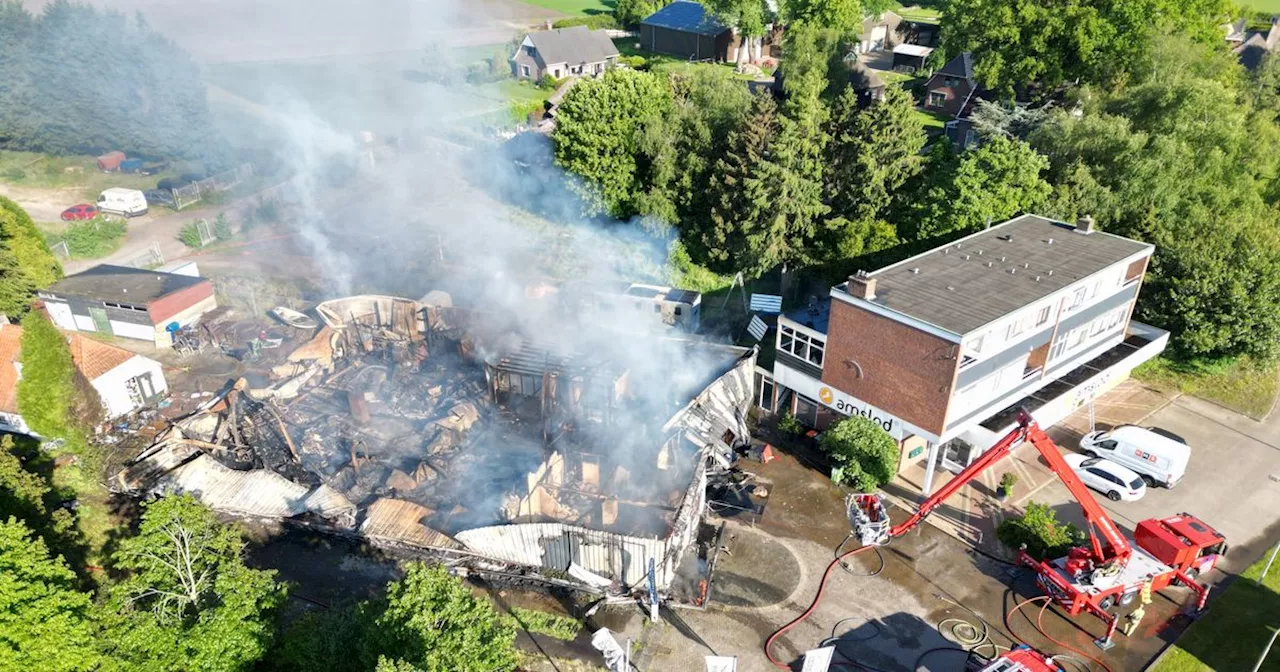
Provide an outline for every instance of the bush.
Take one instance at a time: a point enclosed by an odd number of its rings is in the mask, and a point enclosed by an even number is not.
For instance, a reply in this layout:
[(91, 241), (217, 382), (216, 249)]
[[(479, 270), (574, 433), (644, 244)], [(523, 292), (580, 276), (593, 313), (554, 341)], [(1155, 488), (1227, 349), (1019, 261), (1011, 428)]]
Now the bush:
[(71, 256), (79, 258), (95, 258), (104, 256), (118, 249), (121, 241), (127, 232), (127, 223), (118, 220), (101, 218), (70, 223), (62, 232), (46, 236), (47, 243), (51, 246), (64, 241)]
[(1004, 472), (999, 483), (999, 487), (1006, 495), (1011, 494), (1013, 488), (1018, 480), (1016, 475), (1010, 472)]
[(537, 81), (537, 86), (545, 90), (554, 90), (558, 84), (558, 80), (557, 80), (549, 74), (545, 74)]
[(573, 641), (583, 627), (581, 622), (572, 618), (544, 612), (516, 607), (511, 607), (511, 614), (519, 625), (530, 632), (545, 635), (563, 641)]
[(1015, 550), (1025, 547), (1026, 552), (1036, 559), (1057, 558), (1066, 555), (1069, 549), (1084, 542), (1085, 534), (1073, 524), (1058, 522), (1055, 512), (1047, 505), (1036, 502), (1030, 502), (1022, 516), (1007, 518), (997, 526), (997, 537), (1001, 543)]
[(225, 213), (219, 213), (215, 219), (213, 229), (213, 233), (217, 240), (222, 241), (230, 240), (233, 236), (230, 224)]
[(6, 178), (10, 181), (20, 181), (26, 178), (26, 172), (20, 167), (15, 166), (8, 169), (5, 174)]
[(257, 221), (266, 222), (274, 222), (279, 220), (280, 216), (279, 205), (277, 201), (273, 200), (265, 200), (257, 206), (254, 212), (255, 217)]
[(821, 435), (820, 445), (830, 456), (835, 465), (832, 471), (832, 480), (839, 484), (850, 485), (863, 492), (870, 492), (890, 481), (897, 472), (899, 453), (897, 442), (878, 423), (860, 416), (852, 416), (834, 424)]
[(565, 28), (582, 25), (587, 27), (592, 30), (607, 29), (620, 29), (621, 25), (617, 18), (610, 14), (597, 14), (595, 15), (566, 18), (553, 23), (553, 28)]
[(621, 56), (618, 60), (618, 62), (636, 70), (643, 70), (647, 68), (648, 62), (644, 56), (636, 55), (631, 56)]
[(203, 247), (200, 233), (196, 221), (192, 221), (185, 225), (181, 228), (177, 237), (183, 244), (190, 248), (197, 249)]
[(797, 418), (788, 411), (784, 411), (780, 417), (778, 423), (779, 430), (792, 435), (798, 435), (803, 432), (803, 427), (799, 422)]

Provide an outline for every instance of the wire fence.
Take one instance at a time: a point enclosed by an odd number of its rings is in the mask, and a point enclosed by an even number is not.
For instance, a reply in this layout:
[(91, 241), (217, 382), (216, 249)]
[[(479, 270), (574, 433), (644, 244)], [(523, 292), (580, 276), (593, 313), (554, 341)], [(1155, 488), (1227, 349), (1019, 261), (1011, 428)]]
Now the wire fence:
[(172, 190), (173, 199), (177, 210), (181, 210), (204, 199), (208, 195), (228, 190), (251, 178), (255, 174), (251, 163), (245, 163), (223, 172)]
[(66, 241), (62, 241), (50, 246), (50, 250), (59, 261), (66, 261), (70, 259), (69, 247)]
[(126, 265), (136, 268), (147, 269), (152, 269), (164, 265), (165, 259), (158, 242), (153, 242), (146, 252), (138, 255), (129, 261)]

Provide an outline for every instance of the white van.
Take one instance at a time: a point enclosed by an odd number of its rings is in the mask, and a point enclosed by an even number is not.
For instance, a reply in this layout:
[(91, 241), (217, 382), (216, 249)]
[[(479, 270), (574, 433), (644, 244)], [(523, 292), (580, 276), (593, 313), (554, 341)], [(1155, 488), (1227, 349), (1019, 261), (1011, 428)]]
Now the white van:
[(145, 215), (148, 211), (148, 204), (142, 191), (134, 189), (120, 188), (108, 188), (101, 193), (97, 200), (97, 207), (102, 212), (130, 217)]
[(1122, 425), (1107, 431), (1095, 431), (1084, 436), (1081, 440), (1080, 447), (1085, 454), (1105, 458), (1120, 464), (1138, 473), (1149, 486), (1173, 487), (1184, 477), (1190, 458), (1191, 448), (1185, 443), (1155, 431), (1132, 425)]

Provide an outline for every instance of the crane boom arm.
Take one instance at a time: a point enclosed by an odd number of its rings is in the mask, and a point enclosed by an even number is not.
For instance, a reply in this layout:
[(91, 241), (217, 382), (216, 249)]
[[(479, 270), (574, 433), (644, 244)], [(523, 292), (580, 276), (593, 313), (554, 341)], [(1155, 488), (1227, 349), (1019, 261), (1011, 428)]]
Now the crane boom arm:
[[(923, 502), (910, 517), (890, 530), (889, 537), (898, 537), (915, 527), (936, 508), (987, 469), (1004, 458), (1024, 441), (1029, 441), (1045, 459), (1049, 467), (1063, 482), (1080, 505), (1089, 526), (1093, 558), (1097, 563), (1115, 560), (1126, 562), (1132, 553), (1132, 548), (1124, 536), (1063, 457), (1058, 448), (1024, 408), (1018, 412), (1018, 426)], [(1102, 535), (1105, 545), (1098, 538), (1098, 534)]]

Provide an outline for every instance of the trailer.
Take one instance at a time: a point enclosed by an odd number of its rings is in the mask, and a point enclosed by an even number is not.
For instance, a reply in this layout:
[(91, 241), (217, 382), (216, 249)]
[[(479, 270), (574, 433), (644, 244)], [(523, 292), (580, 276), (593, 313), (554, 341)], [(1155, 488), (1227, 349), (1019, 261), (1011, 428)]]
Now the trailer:
[(1106, 633), (1094, 641), (1102, 649), (1110, 648), (1119, 618), (1112, 610), (1133, 603), (1143, 592), (1158, 591), (1174, 584), (1185, 585), (1197, 594), (1196, 611), (1204, 609), (1209, 589), (1194, 579), (1213, 568), (1228, 548), (1224, 536), (1197, 517), (1184, 513), (1162, 519), (1147, 519), (1137, 524), (1133, 540), (1127, 539), (1067, 463), (1059, 449), (1024, 408), (1018, 411), (1018, 426), (933, 495), (924, 501), (908, 519), (890, 528), (883, 494), (860, 494), (849, 497), (850, 520), (855, 535), (866, 545), (883, 545), (913, 529), (949, 497), (1024, 442), (1031, 443), (1079, 503), (1088, 525), (1089, 545), (1072, 548), (1065, 557), (1041, 561), (1020, 550), (1016, 562), (1037, 572), (1036, 585), (1072, 616), (1088, 610), (1107, 625)]

